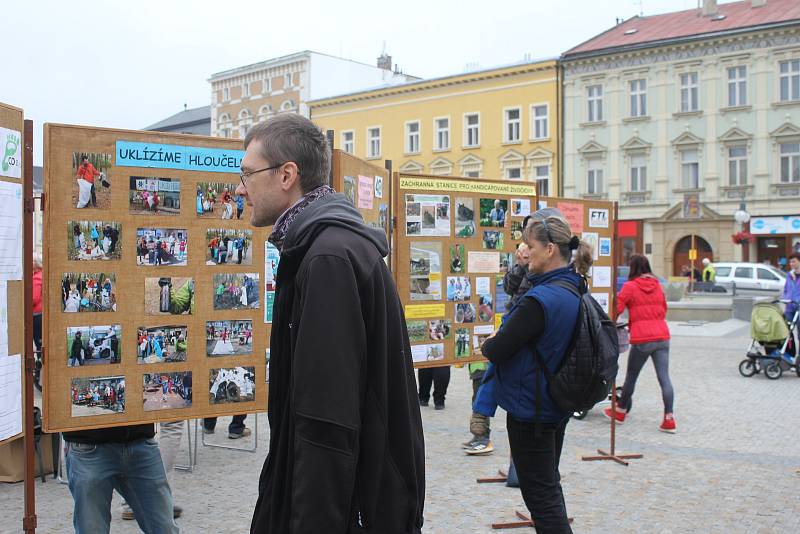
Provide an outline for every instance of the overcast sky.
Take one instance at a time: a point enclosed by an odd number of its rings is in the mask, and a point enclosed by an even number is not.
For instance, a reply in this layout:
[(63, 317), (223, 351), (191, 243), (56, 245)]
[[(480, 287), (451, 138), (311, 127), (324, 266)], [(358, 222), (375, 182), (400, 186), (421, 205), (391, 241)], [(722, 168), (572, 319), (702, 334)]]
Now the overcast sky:
[(23, 108), (36, 125), (36, 164), (41, 165), (41, 124), (48, 122), (140, 129), (180, 111), (186, 103), (190, 108), (210, 104), (210, 86), (206, 80), (212, 73), (307, 49), (373, 64), (386, 42), (386, 50), (405, 73), (427, 78), (463, 72), (468, 65), (484, 68), (520, 61), (528, 54), (534, 59), (553, 57), (614, 25), (616, 17), (628, 18), (643, 12), (648, 15), (697, 7), (698, 0), (405, 0), (401, 2), (380, 2), (373, 0), (308, 1), (304, 0), (276, 1), (139, 0), (135, 2), (99, 1), (30, 0), (4, 3), (0, 39), (0, 101)]

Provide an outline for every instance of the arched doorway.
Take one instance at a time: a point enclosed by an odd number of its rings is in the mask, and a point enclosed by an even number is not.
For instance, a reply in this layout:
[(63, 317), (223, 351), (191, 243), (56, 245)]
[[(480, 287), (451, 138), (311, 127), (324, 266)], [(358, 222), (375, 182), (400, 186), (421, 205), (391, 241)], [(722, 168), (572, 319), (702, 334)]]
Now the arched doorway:
[[(675, 246), (673, 257), (673, 276), (680, 276), (684, 266), (690, 266), (689, 251), (691, 248), (692, 236), (685, 236), (679, 240)], [(707, 258), (713, 262), (713, 250), (706, 240), (699, 236), (695, 235), (695, 246), (698, 252), (698, 256), (694, 266), (702, 271), (701, 263), (703, 258)]]

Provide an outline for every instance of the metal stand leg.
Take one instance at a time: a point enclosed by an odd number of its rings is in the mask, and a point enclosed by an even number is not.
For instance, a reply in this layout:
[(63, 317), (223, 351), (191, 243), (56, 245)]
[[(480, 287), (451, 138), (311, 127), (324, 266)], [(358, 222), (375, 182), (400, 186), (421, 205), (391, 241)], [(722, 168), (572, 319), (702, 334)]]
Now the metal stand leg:
[(205, 437), (205, 433), (202, 434), (202, 445), (206, 447), (218, 448), (241, 451), (246, 452), (254, 452), (257, 450), (258, 442), (258, 414), (253, 414), (255, 421), (253, 425), (253, 444), (251, 448), (209, 443), (206, 442)]
[[(175, 465), (173, 469), (192, 472), (197, 463), (197, 444), (198, 424), (198, 420), (192, 420), (194, 421), (187, 420), (187, 426), (186, 424), (187, 433), (188, 465)], [(192, 421), (194, 424), (194, 440), (192, 437), (192, 431), (191, 427)]]
[(63, 434), (59, 433), (58, 456), (58, 464), (55, 470), (57, 474), (57, 479), (59, 483), (64, 484), (68, 484), (68, 480), (65, 477), (65, 443), (63, 438)]

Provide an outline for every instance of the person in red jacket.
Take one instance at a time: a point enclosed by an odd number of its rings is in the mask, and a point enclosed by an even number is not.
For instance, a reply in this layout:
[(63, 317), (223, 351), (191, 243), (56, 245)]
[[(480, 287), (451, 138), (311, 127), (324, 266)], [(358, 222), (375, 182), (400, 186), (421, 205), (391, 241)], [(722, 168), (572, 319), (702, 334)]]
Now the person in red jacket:
[(35, 254), (33, 260), (32, 292), (33, 306), (33, 340), (39, 356), (36, 360), (34, 383), (37, 389), (41, 390), (40, 371), (42, 364), (41, 358), (42, 338), (42, 258), (40, 254)]
[[(667, 308), (665, 296), (659, 281), (652, 273), (648, 259), (644, 256), (636, 254), (630, 258), (630, 272), (628, 282), (624, 284), (617, 297), (617, 315), (622, 314), (625, 309), (629, 309), (629, 321), (631, 346), (628, 358), (626, 377), (615, 416), (618, 423), (623, 423), (626, 418), (639, 374), (648, 358), (652, 358), (658, 381), (661, 387), (664, 406), (664, 417), (659, 430), (670, 433), (676, 433), (676, 423), (673, 413), (674, 391), (669, 375), (669, 329), (665, 319)], [(612, 417), (611, 409), (607, 408), (603, 411), (608, 418)]]
[(88, 157), (85, 154), (81, 159), (81, 164), (77, 172), (76, 177), (84, 180), (91, 184), (91, 201), (93, 207), (97, 207), (96, 196), (96, 192), (94, 178), (98, 177), (102, 174), (93, 166)]

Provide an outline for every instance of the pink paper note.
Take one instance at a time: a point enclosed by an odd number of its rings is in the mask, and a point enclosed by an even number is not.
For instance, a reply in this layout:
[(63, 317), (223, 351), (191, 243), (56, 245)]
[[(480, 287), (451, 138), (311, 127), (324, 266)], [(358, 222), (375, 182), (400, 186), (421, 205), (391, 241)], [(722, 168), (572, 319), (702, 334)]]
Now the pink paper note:
[(358, 208), (363, 209), (373, 209), (374, 190), (373, 183), (373, 177), (358, 175)]

